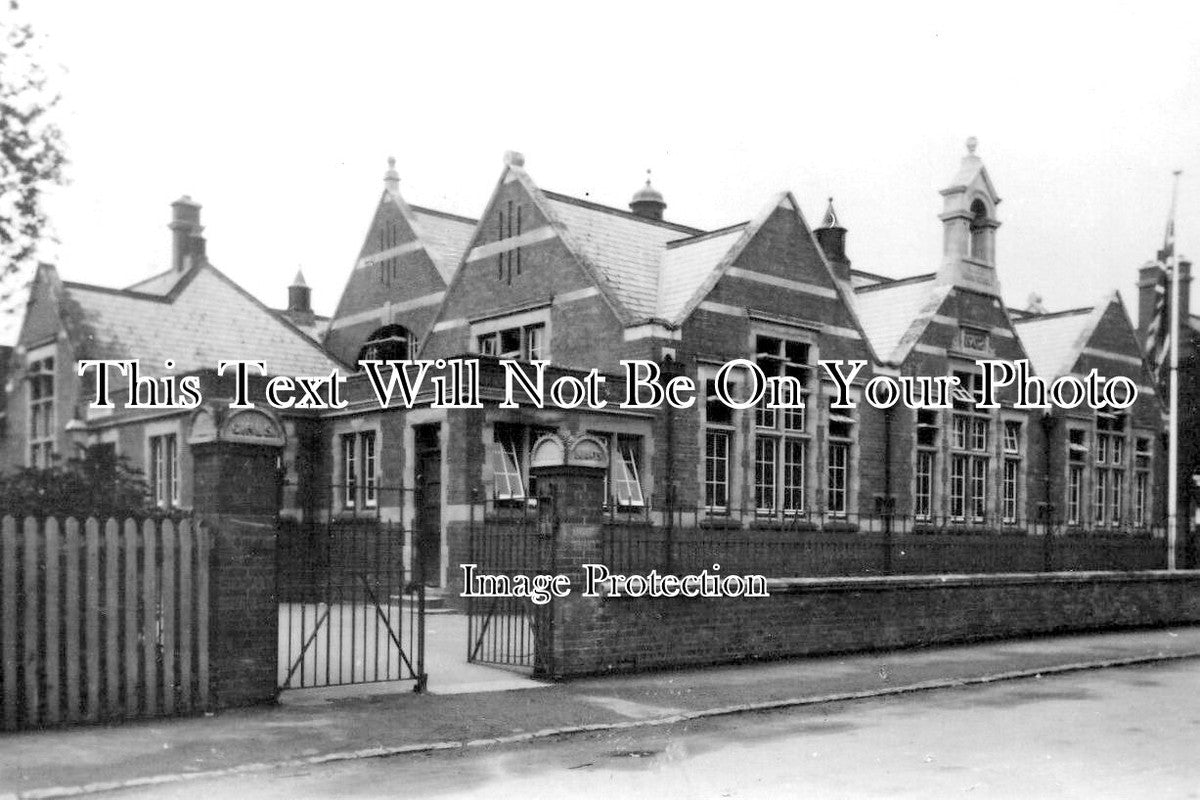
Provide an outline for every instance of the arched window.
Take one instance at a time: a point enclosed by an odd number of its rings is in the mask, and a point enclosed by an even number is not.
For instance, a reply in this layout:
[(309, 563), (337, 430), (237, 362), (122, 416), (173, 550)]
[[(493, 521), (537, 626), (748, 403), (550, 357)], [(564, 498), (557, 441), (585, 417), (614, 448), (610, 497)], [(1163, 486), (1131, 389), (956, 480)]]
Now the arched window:
[(970, 208), (972, 216), (970, 224), (970, 257), (977, 260), (986, 261), (990, 260), (988, 242), (989, 231), (987, 207), (982, 200), (976, 199), (972, 204)]
[(387, 325), (376, 330), (368, 338), (358, 355), (358, 360), (405, 360), (411, 357), (413, 338), (408, 329), (400, 325)]

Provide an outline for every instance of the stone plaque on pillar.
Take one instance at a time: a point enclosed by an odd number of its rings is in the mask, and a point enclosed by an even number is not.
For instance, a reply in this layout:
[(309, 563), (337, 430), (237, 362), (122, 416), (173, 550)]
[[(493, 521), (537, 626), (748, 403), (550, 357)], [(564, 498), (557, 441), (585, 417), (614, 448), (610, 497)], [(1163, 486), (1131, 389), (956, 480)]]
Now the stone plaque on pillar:
[(531, 450), (530, 473), (536, 482), (538, 495), (552, 495), (555, 500), (555, 510), (562, 518), (582, 520), (601, 517), (605, 503), (605, 479), (607, 474), (609, 457), (606, 443), (598, 437), (586, 435), (564, 437), (557, 434), (547, 434), (537, 440)]
[(279, 510), (279, 459), (285, 443), (284, 429), (280, 421), (271, 413), (258, 409), (235, 410), (215, 404), (205, 404), (194, 413), (188, 442), (193, 454), (193, 506), (196, 513), (273, 515)]

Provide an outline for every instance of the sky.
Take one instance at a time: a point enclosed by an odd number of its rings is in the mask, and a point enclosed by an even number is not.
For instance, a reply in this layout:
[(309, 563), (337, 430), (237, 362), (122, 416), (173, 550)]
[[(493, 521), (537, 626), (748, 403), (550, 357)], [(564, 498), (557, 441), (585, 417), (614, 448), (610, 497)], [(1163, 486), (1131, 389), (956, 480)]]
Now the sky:
[(1036, 291), (1051, 310), (1078, 307), (1118, 288), (1135, 315), (1137, 269), (1161, 246), (1175, 168), (1183, 170), (1176, 223), (1178, 252), (1200, 256), (1200, 17), (1190, 4), (852, 3), (445, 3), (27, 2), (20, 9), (40, 34), (44, 61), (62, 98), (55, 114), (68, 148), (68, 182), (45, 197), (57, 240), (41, 252), (68, 279), (122, 287), (170, 266), (169, 203), (185, 193), (200, 203), (212, 263), (272, 307), (286, 304), (286, 287), (302, 267), (319, 312), (332, 313), (378, 202), (388, 155), (395, 156), (406, 201), (470, 216), (479, 215), (500, 173), (505, 150), (524, 152), (528, 171), (540, 187), (624, 208), (649, 169), (668, 203), (667, 219), (710, 229), (749, 219), (779, 190), (792, 190), (811, 224), (817, 224), (833, 195), (855, 268), (898, 277), (936, 270), (941, 253), (941, 198), (972, 135), (1000, 195), (997, 268), (1007, 303), (1022, 308)]

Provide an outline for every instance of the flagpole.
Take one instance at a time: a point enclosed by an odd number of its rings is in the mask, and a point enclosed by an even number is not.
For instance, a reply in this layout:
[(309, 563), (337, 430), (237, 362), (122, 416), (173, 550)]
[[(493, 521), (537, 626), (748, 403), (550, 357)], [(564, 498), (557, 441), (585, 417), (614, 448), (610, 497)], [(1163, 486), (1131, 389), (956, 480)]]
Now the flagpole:
[[(1178, 384), (1179, 340), (1183, 334), (1179, 322), (1179, 278), (1178, 261), (1173, 245), (1168, 255), (1168, 267), (1171, 276), (1170, 293), (1170, 366), (1168, 438), (1168, 511), (1167, 548), (1167, 570), (1176, 571), (1176, 545), (1179, 527), (1178, 510), (1178, 467), (1178, 434), (1179, 400)], [(1175, 170), (1169, 225), (1173, 227), (1177, 200), (1180, 170)]]

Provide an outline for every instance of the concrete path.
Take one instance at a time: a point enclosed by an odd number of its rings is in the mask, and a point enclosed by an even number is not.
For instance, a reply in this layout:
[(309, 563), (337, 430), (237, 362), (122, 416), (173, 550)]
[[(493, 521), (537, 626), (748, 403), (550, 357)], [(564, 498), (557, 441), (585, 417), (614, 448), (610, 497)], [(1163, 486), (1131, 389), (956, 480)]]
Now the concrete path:
[(1056, 637), (580, 680), (536, 690), (416, 696), (411, 693), (344, 698), (313, 705), (289, 705), (233, 711), (199, 718), (0, 735), (0, 796), (48, 797), (358, 758), (521, 741), (576, 732), (643, 727), (751, 710), (868, 697), (1115, 665), (1200, 656), (1200, 626)]

